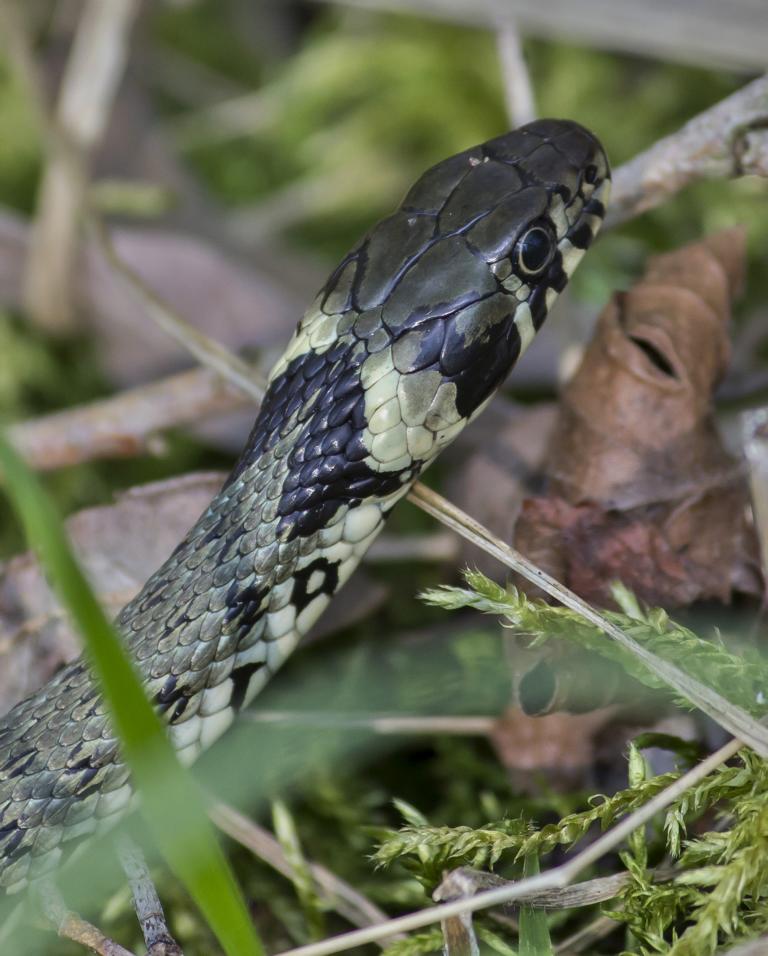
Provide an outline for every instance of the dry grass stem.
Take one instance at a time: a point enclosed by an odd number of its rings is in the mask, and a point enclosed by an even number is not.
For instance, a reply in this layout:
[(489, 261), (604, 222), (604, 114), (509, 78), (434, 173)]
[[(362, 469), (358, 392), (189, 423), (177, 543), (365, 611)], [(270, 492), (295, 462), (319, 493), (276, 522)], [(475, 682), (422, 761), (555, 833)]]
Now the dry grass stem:
[(436, 715), (432, 716), (373, 714), (366, 715), (338, 713), (323, 711), (273, 711), (255, 710), (245, 714), (244, 719), (254, 723), (273, 723), (296, 726), (356, 729), (364, 729), (382, 735), (430, 735), (489, 736), (499, 723), (495, 717)]
[(117, 254), (108, 231), (97, 217), (93, 217), (92, 221), (100, 247), (109, 263), (119, 275), (123, 277), (139, 303), (158, 326), (172, 338), (180, 344), (204, 366), (213, 370), (250, 397), (258, 402), (263, 399), (265, 385), (253, 368), (219, 343), (193, 327), (179, 316), (159, 297), (142, 280)]
[(100, 956), (135, 956), (132, 952), (105, 936), (99, 929), (73, 913), (68, 913), (62, 923), (58, 925), (57, 933), (62, 938), (70, 940), (83, 946)]
[(762, 756), (768, 756), (768, 729), (744, 710), (728, 701), (715, 691), (687, 674), (679, 668), (652, 653), (612, 623), (594, 608), (516, 551), (446, 499), (418, 482), (408, 497), (421, 508), (525, 578), (559, 602), (579, 614), (642, 661), (662, 680), (692, 702), (714, 720), (750, 746)]
[(138, 0), (88, 0), (82, 11), (62, 82), (56, 113), (47, 123), (48, 159), (39, 190), (36, 219), (33, 227), (24, 283), (26, 304), (32, 318), (49, 331), (60, 332), (73, 327), (73, 279), (77, 254), (79, 220), (87, 188), (90, 154), (104, 133), (127, 57), (130, 30), (139, 6)]
[(515, 23), (510, 19), (503, 19), (496, 32), (496, 42), (502, 77), (507, 114), (512, 128), (534, 121), (537, 115), (532, 84), (525, 60), (519, 32)]
[(494, 30), (500, 16), (513, 14), (521, 30), (527, 35), (540, 37), (549, 42), (555, 39), (613, 51), (620, 51), (712, 69), (723, 68), (752, 73), (765, 68), (765, 38), (767, 18), (765, 5), (754, 0), (733, 0), (729, 3), (707, 2), (638, 4), (630, 2), (614, 2), (606, 4), (605, 0), (581, 0), (577, 3), (561, 0), (556, 4), (534, 0), (377, 0), (313, 0), (320, 5), (339, 4), (369, 10), (394, 11)]
[[(278, 841), (271, 833), (230, 806), (220, 802), (211, 807), (210, 816), (216, 826), (288, 879), (292, 878), (292, 869)], [(386, 914), (351, 886), (325, 867), (316, 863), (309, 863), (309, 869), (321, 899), (352, 924), (361, 927), (377, 925), (386, 920)], [(397, 936), (390, 936), (379, 941), (382, 946), (388, 945)]]

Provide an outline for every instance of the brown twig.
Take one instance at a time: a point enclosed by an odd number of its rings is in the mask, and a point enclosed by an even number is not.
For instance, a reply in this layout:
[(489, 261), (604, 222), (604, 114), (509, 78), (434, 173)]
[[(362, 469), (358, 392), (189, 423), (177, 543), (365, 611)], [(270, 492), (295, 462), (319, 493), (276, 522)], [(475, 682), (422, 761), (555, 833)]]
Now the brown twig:
[[(51, 331), (65, 331), (73, 325), (73, 278), (77, 253), (78, 221), (87, 189), (89, 157), (103, 135), (126, 60), (128, 40), (133, 20), (138, 10), (138, 0), (89, 0), (82, 11), (63, 79), (55, 116), (47, 120), (48, 159), (39, 192), (37, 214), (32, 234), (25, 278), (25, 300), (31, 316), (43, 327)], [(18, 40), (28, 46), (26, 37)]]
[(93, 460), (135, 456), (152, 449), (153, 435), (175, 426), (199, 422), (209, 416), (242, 407), (250, 400), (242, 391), (208, 368), (196, 368), (146, 385), (127, 390), (110, 398), (62, 411), (13, 426), (8, 432), (16, 447), (31, 466), (39, 470), (51, 470)]
[(768, 75), (764, 75), (695, 117), (674, 133), (662, 139), (615, 171), (612, 197), (605, 226), (615, 226), (647, 210), (654, 208), (692, 182), (707, 178), (727, 178), (746, 175), (768, 176)]
[[(520, 899), (515, 904), (515, 909), (522, 904), (545, 910), (557, 910), (590, 905), (617, 897), (632, 877), (627, 871), (608, 876), (592, 879), (572, 886), (542, 891)], [(433, 894), (433, 899), (438, 902), (467, 899), (484, 890), (505, 886), (511, 887), (513, 883), (491, 873), (478, 871), (468, 867), (460, 867), (448, 873)], [(465, 913), (442, 921), (445, 956), (461, 956), (479, 951), (476, 939), (471, 913)], [(501, 913), (491, 912), (490, 915), (517, 928), (517, 923), (505, 912)]]
[(121, 864), (129, 882), (136, 916), (140, 924), (147, 949), (147, 956), (183, 956), (181, 948), (171, 935), (167, 925), (164, 911), (142, 852), (130, 838), (123, 836), (118, 842), (118, 852)]
[(97, 928), (70, 911), (66, 905), (58, 890), (51, 880), (42, 880), (37, 888), (45, 918), (60, 937), (78, 943), (100, 956), (136, 956), (131, 952), (107, 937)]
[(69, 912), (56, 929), (59, 936), (77, 943), (91, 950), (100, 956), (133, 956), (135, 955), (116, 942), (108, 938), (96, 927), (84, 920), (76, 914)]
[[(479, 956), (480, 949), (475, 931), (472, 912), (465, 912), (442, 920), (440, 925), (443, 938), (443, 956)], [(435, 901), (450, 901), (470, 898), (482, 888), (475, 878), (475, 872), (465, 868), (459, 868), (449, 873), (437, 888), (433, 895)]]
[[(545, 910), (555, 910), (592, 905), (616, 897), (630, 880), (631, 876), (627, 871), (604, 877), (600, 877), (570, 886), (552, 889), (546, 889), (518, 899), (515, 903), (515, 907), (522, 904)], [(479, 891), (499, 887), (511, 887), (514, 883), (491, 873), (478, 871), (468, 867), (462, 867), (450, 872), (444, 879), (432, 895), (436, 902), (445, 901), (471, 895)]]

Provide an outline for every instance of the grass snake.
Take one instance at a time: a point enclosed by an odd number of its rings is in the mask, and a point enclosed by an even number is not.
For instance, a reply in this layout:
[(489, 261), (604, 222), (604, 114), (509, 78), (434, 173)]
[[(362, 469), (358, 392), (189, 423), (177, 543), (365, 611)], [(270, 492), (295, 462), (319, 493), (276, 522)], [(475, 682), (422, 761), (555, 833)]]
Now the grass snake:
[[(602, 223), (610, 182), (607, 159), (595, 136), (571, 121), (540, 120), (450, 157), (422, 174), (394, 213), (373, 227), (331, 274), (271, 373), (268, 389), (246, 446), (223, 488), (169, 558), (118, 616), (118, 625), (181, 759), (189, 762), (216, 740), (292, 651), (360, 561), (397, 501), (446, 445), (483, 409), (534, 335)], [(57, 865), (67, 845), (112, 823), (132, 800), (129, 773), (85, 660), (79, 658), (0, 720), (0, 888), (11, 893)]]

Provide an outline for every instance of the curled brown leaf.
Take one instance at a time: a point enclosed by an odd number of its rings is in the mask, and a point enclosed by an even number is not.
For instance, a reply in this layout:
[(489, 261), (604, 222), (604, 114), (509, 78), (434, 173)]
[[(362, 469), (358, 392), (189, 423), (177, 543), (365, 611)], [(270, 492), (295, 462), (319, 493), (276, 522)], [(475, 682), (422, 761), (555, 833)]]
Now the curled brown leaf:
[(733, 590), (759, 591), (754, 533), (747, 518), (748, 492), (741, 465), (726, 452), (716, 428), (712, 396), (728, 365), (730, 303), (743, 284), (745, 236), (742, 229), (730, 229), (649, 261), (643, 278), (626, 293), (616, 293), (604, 311), (578, 369), (564, 391), (546, 462), (547, 494), (527, 501), (516, 527), (516, 545), (584, 597), (604, 605), (610, 603), (610, 584), (618, 578), (648, 603), (672, 606), (710, 598), (728, 602)]

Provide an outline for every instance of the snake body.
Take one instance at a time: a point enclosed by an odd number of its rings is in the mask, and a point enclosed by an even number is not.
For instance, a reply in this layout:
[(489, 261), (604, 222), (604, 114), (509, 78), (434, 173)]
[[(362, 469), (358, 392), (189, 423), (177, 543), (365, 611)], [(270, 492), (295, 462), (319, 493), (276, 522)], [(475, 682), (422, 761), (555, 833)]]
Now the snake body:
[[(541, 120), (460, 153), (431, 168), (415, 183), (395, 213), (375, 226), (334, 270), (271, 373), (267, 393), (244, 451), (223, 488), (175, 551), (120, 614), (117, 623), (182, 760), (189, 762), (220, 736), (296, 645), (360, 561), (394, 505), (435, 457), (485, 405), (536, 332), (600, 225), (609, 186), (608, 164), (594, 135), (569, 121)], [(45, 687), (13, 708), (0, 722), (0, 887), (11, 893), (57, 865), (68, 843), (111, 824), (132, 800), (129, 773), (86, 663), (80, 659), (62, 669)]]

